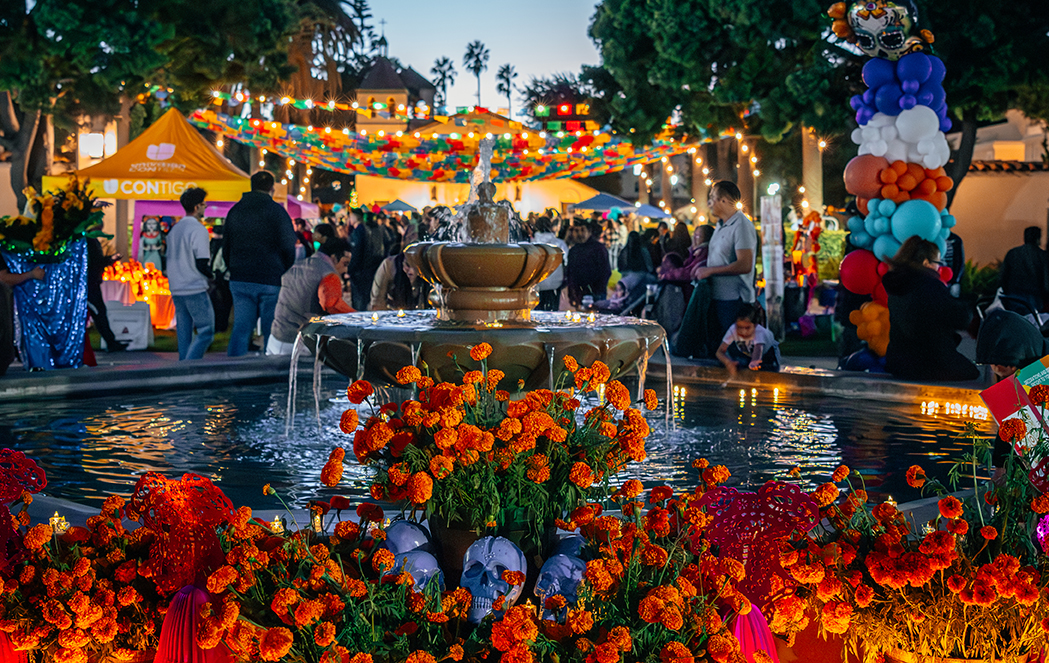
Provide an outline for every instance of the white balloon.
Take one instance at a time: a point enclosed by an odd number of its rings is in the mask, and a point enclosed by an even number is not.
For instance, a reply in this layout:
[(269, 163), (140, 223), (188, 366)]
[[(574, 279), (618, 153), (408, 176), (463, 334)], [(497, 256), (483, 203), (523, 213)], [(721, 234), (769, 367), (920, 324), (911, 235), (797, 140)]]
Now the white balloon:
[(944, 165), (947, 161), (941, 161), (939, 157), (934, 155), (926, 155), (921, 161), (925, 168), (930, 169), (935, 169), (940, 167)]
[(933, 139), (923, 139), (917, 143), (917, 151), (923, 155), (934, 154), (938, 151), (936, 143)]
[(920, 163), (925, 155), (920, 152), (916, 147), (912, 145), (908, 145), (907, 154), (907, 161), (911, 163)]
[(878, 157), (882, 157), (885, 155), (888, 148), (886, 141), (882, 140), (876, 140), (868, 144), (870, 147), (870, 153)]
[(866, 155), (871, 154), (871, 148), (869, 143), (864, 143), (859, 146), (858, 155)]
[(881, 127), (880, 132), (881, 138), (886, 141), (891, 140), (898, 138), (898, 131), (894, 125)]
[(880, 139), (880, 131), (876, 128), (867, 127), (862, 129), (862, 136), (864, 141), (872, 141)]
[(919, 105), (907, 110), (902, 111), (897, 117), (895, 123), (901, 139), (908, 142), (915, 143), (925, 138), (932, 138), (939, 130), (939, 118), (931, 108)]
[(887, 149), (884, 157), (891, 163), (897, 161), (906, 161), (907, 155), (907, 144), (898, 139), (895, 139), (887, 142)]
[(867, 126), (878, 128), (891, 125), (895, 122), (895, 118), (879, 112), (874, 114), (874, 115), (868, 123)]
[(852, 141), (857, 145), (862, 145), (864, 141), (863, 138), (863, 131), (861, 128), (857, 128), (852, 131), (851, 136)]

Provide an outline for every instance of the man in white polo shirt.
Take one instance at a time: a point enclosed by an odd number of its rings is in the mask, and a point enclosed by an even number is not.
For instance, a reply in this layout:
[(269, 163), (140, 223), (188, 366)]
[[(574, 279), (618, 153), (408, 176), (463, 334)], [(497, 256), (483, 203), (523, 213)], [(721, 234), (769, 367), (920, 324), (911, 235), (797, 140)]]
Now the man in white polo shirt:
[(755, 302), (755, 258), (758, 241), (756, 231), (752, 222), (740, 209), (741, 192), (736, 184), (726, 180), (715, 182), (711, 189), (708, 201), (711, 214), (719, 219), (709, 243), (708, 261), (705, 267), (699, 267), (692, 273), (695, 279), (711, 278), (715, 313), (722, 336), (734, 322), (741, 304)]
[(199, 188), (191, 188), (184, 191), (179, 200), (187, 214), (173, 226), (167, 237), (167, 274), (176, 316), (178, 347), (180, 360), (203, 358), (214, 337), (215, 324), (214, 309), (207, 293), (208, 279), (212, 277), (209, 233), (200, 221), (204, 217), (206, 192)]

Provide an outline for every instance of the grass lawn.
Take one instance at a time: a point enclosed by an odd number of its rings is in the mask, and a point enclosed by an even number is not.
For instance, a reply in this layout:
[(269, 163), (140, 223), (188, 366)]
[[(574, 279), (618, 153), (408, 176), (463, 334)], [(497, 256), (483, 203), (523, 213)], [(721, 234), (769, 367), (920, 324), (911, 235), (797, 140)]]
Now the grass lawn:
[[(154, 343), (147, 349), (157, 352), (178, 352), (177, 338), (175, 330), (162, 330), (154, 329)], [(228, 345), (230, 330), (224, 332), (216, 333), (208, 353), (225, 353)], [(101, 339), (96, 329), (93, 327), (88, 330), (91, 345), (96, 351), (100, 351), (101, 345)]]

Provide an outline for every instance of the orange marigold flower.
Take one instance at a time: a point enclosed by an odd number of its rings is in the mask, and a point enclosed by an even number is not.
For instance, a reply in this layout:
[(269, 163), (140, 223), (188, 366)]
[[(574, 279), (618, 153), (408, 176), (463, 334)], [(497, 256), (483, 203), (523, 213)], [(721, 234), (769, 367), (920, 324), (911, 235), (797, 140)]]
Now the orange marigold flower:
[(918, 465), (913, 465), (906, 471), (906, 480), (909, 486), (919, 489), (923, 487), (927, 477), (923, 469)]
[(1028, 392), (1028, 396), (1034, 406), (1045, 406), (1049, 401), (1049, 386), (1045, 385), (1036, 385)]
[(959, 593), (967, 586), (967, 581), (965, 577), (957, 574), (952, 574), (947, 580), (947, 587), (954, 593)]
[(392, 552), (384, 548), (380, 548), (373, 553), (371, 563), (373, 569), (378, 572), (381, 573), (391, 569), (395, 566), (395, 557)]
[(708, 640), (707, 647), (708, 653), (713, 660), (719, 663), (726, 663), (739, 648), (739, 644), (737, 640), (730, 635), (714, 635)]
[(566, 625), (570, 627), (575, 634), (580, 635), (585, 634), (593, 628), (594, 624), (593, 616), (588, 610), (582, 609), (569, 609), (566, 621)]
[(37, 524), (28, 531), (23, 540), (24, 545), (31, 550), (37, 550), (50, 541), (53, 535), (53, 530), (49, 525), (43, 524)]
[(433, 489), (433, 480), (426, 472), (417, 472), (411, 476), (407, 486), (408, 493), (408, 497), (415, 505), (424, 504), (431, 498)]
[(835, 633), (844, 633), (848, 631), (853, 611), (852, 605), (845, 602), (835, 601), (825, 604), (821, 612), (821, 617), (823, 626), (828, 632)]
[(322, 622), (315, 627), (314, 632), (314, 639), (317, 645), (321, 647), (328, 647), (335, 641), (335, 628), (333, 624), (329, 622)]
[(462, 378), (463, 385), (478, 384), (484, 380), (484, 376), (482, 372), (478, 370), (473, 370), (465, 373)]
[(1018, 440), (1022, 440), (1027, 434), (1027, 425), (1021, 418), (1011, 418), (1002, 422), (999, 429), (999, 436), (1003, 441), (1010, 442), (1014, 442)]
[(373, 663), (373, 658), (371, 654), (365, 653), (358, 653), (349, 659), (348, 663)]
[(633, 499), (639, 496), (643, 491), (643, 485), (639, 480), (631, 479), (625, 482), (616, 493), (627, 499)]
[(818, 506), (822, 508), (831, 505), (837, 498), (840, 491), (833, 483), (824, 483), (815, 490), (812, 495)]
[(600, 361), (595, 361), (590, 368), (592, 375), (592, 381), (596, 384), (604, 384), (610, 379), (611, 375), (610, 370), (606, 364)]
[(452, 660), (457, 662), (462, 660), (464, 656), (464, 651), (462, 646), (458, 644), (453, 644), (449, 649), (448, 657)]
[(998, 534), (997, 530), (991, 526), (985, 526), (980, 529), (980, 533), (983, 538), (989, 541), (991, 541), (997, 538)]
[(432, 475), (439, 480), (449, 477), (454, 469), (454, 458), (449, 456), (441, 455), (432, 457), (429, 464), (429, 469)]
[(621, 382), (614, 380), (607, 384), (605, 391), (605, 398), (612, 406), (621, 411), (625, 410), (630, 407), (631, 403), (629, 391)]
[(620, 652), (626, 652), (632, 650), (632, 639), (629, 628), (622, 626), (615, 626), (610, 631), (608, 635), (607, 641), (613, 644)]
[(322, 469), (321, 476), (321, 481), (325, 486), (334, 487), (338, 485), (343, 475), (344, 467), (342, 461), (333, 461), (329, 460)]
[(848, 477), (850, 473), (850, 468), (843, 464), (838, 466), (835, 470), (832, 475), (832, 481), (836, 483), (843, 481)]
[(865, 608), (870, 604), (874, 597), (874, 591), (869, 585), (860, 585), (856, 588), (854, 597), (856, 605), (861, 608)]
[(574, 374), (579, 368), (577, 361), (573, 357), (569, 355), (565, 355), (563, 358), (563, 362), (566, 369)]
[(502, 580), (506, 582), (512, 586), (521, 585), (525, 582), (525, 576), (521, 571), (505, 570), (501, 575)]
[(374, 389), (370, 383), (364, 380), (357, 380), (348, 387), (347, 394), (349, 401), (354, 404), (360, 404), (366, 399), (374, 393)]
[(575, 462), (570, 470), (569, 479), (572, 483), (583, 489), (589, 488), (594, 483), (595, 477), (593, 470), (590, 466), (583, 462)]
[(421, 371), (416, 366), (404, 366), (396, 374), (395, 378), (398, 383), (403, 385), (416, 382), (422, 375)]
[(1049, 512), (1049, 495), (1040, 495), (1033, 499), (1031, 504), (1031, 508), (1035, 513), (1042, 514)]
[(661, 663), (693, 663), (694, 657), (690, 649), (685, 645), (679, 642), (673, 641), (663, 646), (660, 652), (660, 659)]
[(352, 434), (357, 428), (359, 424), (358, 412), (354, 408), (349, 408), (343, 412), (340, 421), (340, 429), (343, 433)]
[(490, 356), (493, 350), (492, 346), (486, 342), (483, 342), (474, 346), (470, 350), (470, 355), (473, 360), (477, 361), (481, 361)]
[(288, 654), (294, 642), (294, 637), (292, 633), (289, 629), (281, 627), (267, 629), (259, 640), (259, 654), (261, 659), (265, 661), (278, 661)]
[(646, 409), (650, 410), (654, 410), (658, 408), (658, 399), (655, 391), (651, 389), (646, 389), (644, 392), (644, 401)]
[(960, 518), (963, 513), (963, 505), (958, 499), (952, 496), (948, 496), (939, 500), (938, 505), (941, 516), (949, 519)]

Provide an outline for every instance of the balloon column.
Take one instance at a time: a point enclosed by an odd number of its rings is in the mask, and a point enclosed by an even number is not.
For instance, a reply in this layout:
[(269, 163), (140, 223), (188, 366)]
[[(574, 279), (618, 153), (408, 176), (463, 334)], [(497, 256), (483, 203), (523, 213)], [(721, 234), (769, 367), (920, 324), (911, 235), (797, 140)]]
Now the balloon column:
[[(850, 99), (858, 125), (851, 138), (859, 147), (859, 154), (845, 167), (844, 178), (847, 191), (856, 196), (860, 215), (849, 218), (850, 241), (858, 250), (851, 252), (841, 263), (841, 279), (843, 286), (854, 293), (871, 295), (874, 301), (886, 306), (888, 300), (880, 279), (888, 270), (887, 261), (893, 257), (906, 239), (916, 235), (937, 244), (942, 256), (955, 219), (946, 209), (947, 195), (955, 183), (943, 170), (951, 154), (944, 134), (951, 126), (942, 84), (946, 70), (942, 60), (928, 52), (934, 36), (926, 30), (916, 31), (917, 13), (909, 0), (871, 0), (850, 5), (839, 1), (828, 10), (835, 35), (857, 45), (870, 59), (864, 64), (862, 76), (868, 90)], [(943, 267), (940, 278), (950, 279), (949, 270)]]

